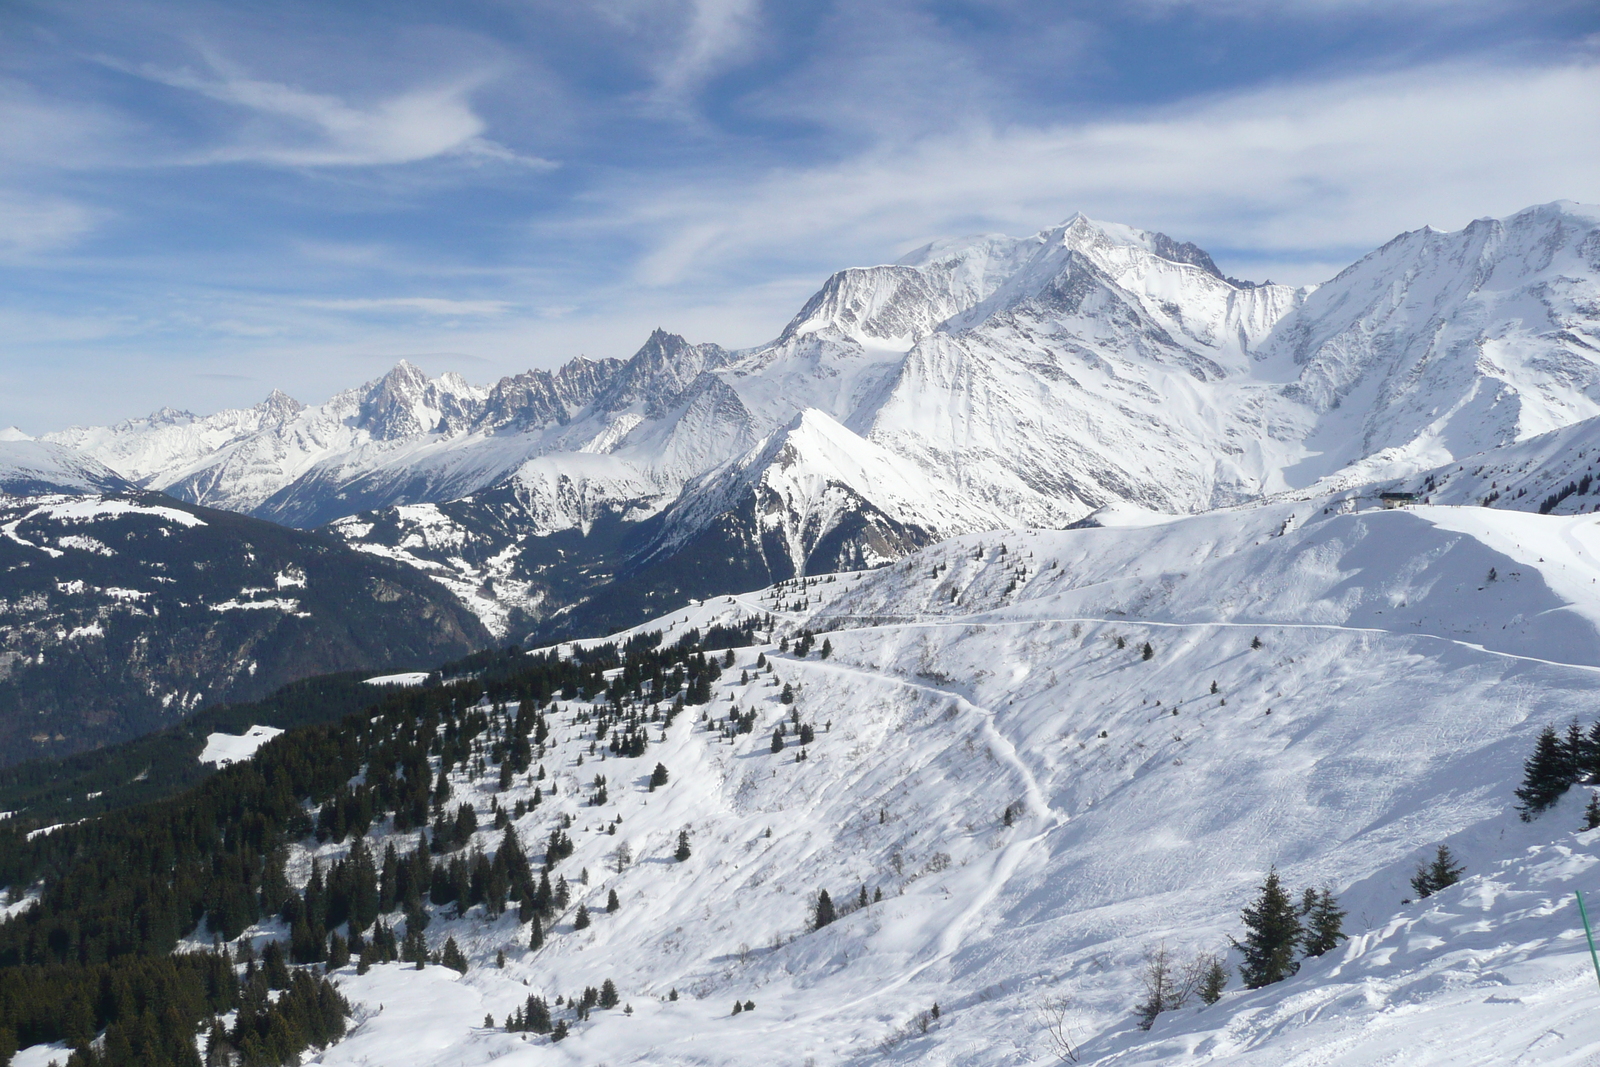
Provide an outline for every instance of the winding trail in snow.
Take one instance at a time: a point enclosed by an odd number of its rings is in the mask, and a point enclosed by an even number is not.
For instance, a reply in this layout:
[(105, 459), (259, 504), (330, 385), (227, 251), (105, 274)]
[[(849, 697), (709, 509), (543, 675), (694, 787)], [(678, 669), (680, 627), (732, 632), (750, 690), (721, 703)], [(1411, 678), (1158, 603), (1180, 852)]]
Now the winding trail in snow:
[[(978, 717), (986, 742), (1001, 761), (1012, 768), (1021, 781), (1028, 800), (1029, 810), (1040, 829), (1030, 837), (1015, 840), (1002, 849), (987, 887), (941, 936), (938, 954), (906, 976), (908, 980), (932, 964), (953, 955), (959, 948), (966, 928), (972, 919), (988, 905), (1013, 875), (1025, 853), (1069, 820), (1068, 816), (1052, 808), (1036, 777), (1019, 754), (1014, 743), (997, 729), (994, 710), (977, 704), (958, 692), (859, 667), (829, 664), (832, 670), (878, 678), (920, 692), (952, 700), (958, 707)], [(807, 664), (814, 669), (822, 664)]]
[(1069, 817), (1051, 807), (1037, 779), (1011, 741), (997, 729), (993, 710), (975, 703), (959, 692), (910, 680), (900, 676), (844, 664), (785, 659), (785, 666), (799, 667), (804, 671), (866, 677), (950, 701), (979, 720), (981, 732), (991, 751), (1020, 778), (1037, 831), (1029, 836), (1015, 839), (1001, 849), (991, 865), (984, 887), (973, 895), (961, 912), (942, 929), (932, 953), (902, 974), (868, 994), (842, 1004), (832, 1004), (809, 1013), (783, 1020), (768, 1031), (774, 1033), (836, 1014), (839, 1010), (875, 1000), (906, 986), (930, 968), (953, 957), (961, 949), (969, 928), (1009, 882), (1031, 850), (1043, 843), (1050, 833), (1069, 822)]
[(882, 614), (853, 616), (835, 615), (829, 619), (869, 618), (875, 622), (849, 627), (851, 631), (883, 630), (905, 628), (943, 628), (977, 626), (1030, 626), (1045, 623), (1087, 623), (1136, 625), (1177, 629), (1207, 628), (1311, 630), (1434, 640), (1491, 656), (1547, 666), (1564, 667), (1600, 676), (1600, 664), (1586, 664), (1531, 656), (1498, 650), (1476, 643), (1420, 631), (1401, 631), (1375, 627), (1346, 626), (1337, 624), (1293, 623), (1271, 621), (1237, 622), (1214, 621), (1180, 622), (1150, 620), (1134, 617), (1072, 616), (1034, 616), (1023, 619), (1005, 618), (977, 614), (940, 621), (918, 616), (905, 616), (905, 621), (888, 622)]

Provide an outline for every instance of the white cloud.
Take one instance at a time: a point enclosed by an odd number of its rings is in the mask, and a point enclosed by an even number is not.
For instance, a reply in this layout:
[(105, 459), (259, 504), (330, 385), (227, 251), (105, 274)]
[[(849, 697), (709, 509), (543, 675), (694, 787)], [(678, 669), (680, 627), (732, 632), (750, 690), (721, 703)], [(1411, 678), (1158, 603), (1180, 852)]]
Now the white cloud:
[(462, 300), (428, 297), (399, 297), (393, 298), (338, 299), (305, 301), (309, 306), (333, 310), (365, 311), (370, 310), (409, 310), (437, 316), (493, 316), (503, 314), (513, 306), (509, 302), (492, 300)]
[(487, 123), (471, 108), (470, 94), (485, 78), (481, 75), (406, 91), (360, 106), (331, 94), (314, 92), (279, 82), (251, 77), (222, 59), (209, 56), (210, 74), (164, 69), (147, 65), (132, 69), (106, 62), (157, 82), (247, 110), (252, 116), (230, 144), (207, 150), (192, 158), (191, 163), (258, 162), (291, 166), (364, 166), (401, 164), (448, 155), (517, 163), (544, 169), (554, 164), (536, 157), (523, 156), (483, 136)]
[(140, 131), (104, 107), (48, 98), (30, 87), (11, 80), (0, 80), (0, 150), (0, 164), (11, 167), (44, 165), (52, 168), (97, 165), (133, 152)]
[(93, 229), (96, 221), (96, 213), (85, 206), (63, 199), (0, 191), (0, 254), (16, 255), (44, 252), (70, 246)]
[(1449, 65), (1392, 74), (1259, 89), (1111, 120), (1047, 127), (977, 127), (868, 152), (842, 164), (774, 171), (739, 183), (696, 178), (671, 189), (617, 188), (611, 194), (616, 213), (602, 224), (632, 226), (655, 237), (637, 273), (648, 284), (665, 285), (718, 276), (773, 257), (792, 264), (798, 247), (841, 266), (874, 249), (905, 248), (928, 236), (990, 228), (1024, 233), (1059, 220), (1076, 210), (1290, 263), (1296, 258), (1327, 260), (1329, 250), (1362, 249), (1427, 223), (1445, 229), (1555, 198), (1600, 201), (1600, 64), (1539, 68)]
[(668, 97), (679, 97), (696, 88), (710, 75), (731, 59), (742, 53), (755, 27), (758, 10), (757, 0), (692, 0), (687, 25), (679, 46), (659, 70), (659, 86)]

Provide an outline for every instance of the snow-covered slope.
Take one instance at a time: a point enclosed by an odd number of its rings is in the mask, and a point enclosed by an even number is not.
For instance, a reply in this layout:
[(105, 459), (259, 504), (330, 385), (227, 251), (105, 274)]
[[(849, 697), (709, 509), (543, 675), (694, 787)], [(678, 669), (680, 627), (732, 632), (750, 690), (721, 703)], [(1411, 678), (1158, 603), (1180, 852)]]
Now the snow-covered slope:
[(1600, 209), (1563, 201), (1526, 209), (1506, 219), (1480, 219), (1459, 232), (1441, 233), (1428, 228), (1403, 234), (1350, 267), (1308, 297), (1303, 307), (1280, 324), (1261, 351), (1261, 377), (1287, 383), (1286, 393), (1313, 411), (1317, 421), (1305, 461), (1287, 474), (1298, 485), (1354, 465), (1358, 478), (1395, 477), (1600, 415)]
[(1412, 493), (1416, 498), (1444, 504), (1469, 504), (1542, 513), (1571, 514), (1600, 510), (1593, 467), (1600, 458), (1600, 418), (1594, 418), (1519, 442), (1508, 444), (1382, 485), (1388, 491)]
[[(916, 547), (957, 533), (1006, 525), (1012, 516), (961, 495), (954, 487), (871, 441), (860, 438), (822, 412), (809, 409), (737, 461), (690, 485), (663, 516), (663, 527), (644, 554), (644, 561), (682, 548), (714, 524), (742, 521), (750, 550), (774, 557), (775, 573), (813, 574), (878, 565), (897, 559)], [(869, 527), (840, 536), (846, 522)]]
[(0, 431), (0, 494), (23, 496), (50, 493), (95, 492), (117, 492), (132, 489), (132, 485), (102, 463), (62, 446), (35, 440), (13, 427)]
[[(1426, 1034), (1424, 1063), (1507, 1063), (1511, 1053), (1589, 1055), (1600, 1035), (1579, 1013), (1591, 989), (1566, 892), (1592, 863), (1593, 835), (1573, 838), (1581, 797), (1526, 825), (1509, 810), (1523, 760), (1542, 726), (1591, 717), (1600, 676), (1600, 519), (1468, 508), (1352, 509), (1342, 495), (1186, 517), (1106, 514), (1094, 528), (962, 535), (873, 572), (798, 579), (766, 591), (704, 600), (645, 627), (668, 634), (771, 613), (781, 634), (820, 627), (832, 654), (798, 659), (769, 645), (737, 650), (705, 707), (690, 707), (637, 758), (609, 757), (594, 741), (584, 701), (556, 701), (539, 806), (514, 822), (529, 850), (567, 820), (577, 851), (557, 867), (575, 894), (536, 953), (516, 918), (436, 910), (429, 943), (455, 937), (475, 962), (468, 974), (388, 964), (339, 976), (362, 1021), (322, 1063), (478, 1064), (496, 1060), (670, 1064), (843, 1063), (1041, 1064), (1055, 1061), (1035, 1009), (1064, 1001), (1080, 1062), (1153, 1063), (1184, 1057), (1253, 1064), (1396, 1062), (1406, 1032)], [(1142, 956), (1164, 942), (1174, 952), (1225, 951), (1241, 908), (1272, 864), (1293, 888), (1327, 884), (1339, 894), (1355, 941), (1280, 985), (1175, 1013), (1138, 1032), (1130, 1015)], [(532, 993), (553, 1000), (612, 978), (629, 1010), (597, 1011), (560, 1045), (496, 1027)], [(1416, 862), (1445, 841), (1478, 877), (1421, 905), (1401, 905)], [(455, 774), (453, 799), (478, 805), (482, 849), (496, 848), (487, 808), (531, 797), (530, 782), (496, 794), (494, 776)], [(839, 921), (813, 933), (806, 916), (819, 888), (844, 905)], [(805, 760), (795, 760), (794, 722), (816, 729)], [(752, 733), (728, 733), (728, 715), (754, 712)], [(588, 803), (596, 773), (609, 783), (604, 804)], [(671, 859), (681, 830), (690, 832), (691, 858)], [(646, 787), (657, 761), (671, 772), (667, 787)], [(769, 740), (782, 722), (788, 743), (775, 754)], [(594, 919), (573, 929), (580, 902)], [(635, 862), (612, 863), (624, 843)]]
[(1402, 909), (1325, 960), (1312, 961), (1293, 980), (1207, 1009), (1193, 1008), (1164, 1017), (1147, 1036), (1130, 1030), (1086, 1045), (1079, 1059), (1111, 1065), (1187, 1063), (1245, 1065), (1283, 1065), (1313, 1062), (1346, 1067), (1394, 1063), (1486, 1067), (1513, 1063), (1576, 1064), (1592, 1062), (1600, 1052), (1600, 1026), (1595, 1017), (1596, 977), (1574, 891), (1587, 891), (1591, 905), (1596, 896), (1595, 871), (1600, 835), (1592, 831), (1532, 846), (1422, 903)]

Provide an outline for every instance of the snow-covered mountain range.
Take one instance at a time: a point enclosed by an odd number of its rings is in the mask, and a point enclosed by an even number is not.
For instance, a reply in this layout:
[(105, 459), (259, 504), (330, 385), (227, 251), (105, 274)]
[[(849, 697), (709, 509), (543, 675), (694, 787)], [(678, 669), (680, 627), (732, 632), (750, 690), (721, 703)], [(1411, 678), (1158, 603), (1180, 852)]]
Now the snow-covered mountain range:
[[(772, 343), (737, 352), (657, 332), (632, 360), (582, 361), (480, 387), (406, 366), (314, 408), (276, 394), (257, 408), (204, 418), (178, 413), (32, 440), (0, 434), (0, 659), (74, 683), (159, 660), (135, 679), (178, 705), (286, 650), (321, 655), (432, 613), (439, 649), (532, 633), (562, 637), (545, 649), (482, 651), (445, 668), (374, 678), (374, 693), (417, 693), (317, 730), (285, 780), (282, 874), (307, 905), (359, 836), (384, 868), (463, 860), (383, 919), (409, 942), (464, 950), (462, 969), (383, 962), (330, 968), (354, 1012), (348, 1036), (313, 1056), (329, 1064), (990, 1065), (1200, 1063), (1244, 1067), (1587, 1063), (1600, 1056), (1590, 957), (1572, 891), (1594, 889), (1600, 829), (1581, 832), (1590, 780), (1531, 822), (1518, 818), (1513, 793), (1543, 730), (1595, 722), (1600, 648), (1600, 211), (1560, 202), (1448, 233), (1408, 232), (1310, 291), (1226, 279), (1204, 251), (1160, 235), (1078, 218), (1029, 238), (981, 237), (929, 244), (899, 263), (835, 274)], [(1345, 911), (1346, 942), (1264, 989), (1239, 988), (1240, 913), (1274, 867), (1294, 891), (1325, 886)], [(1230, 965), (1221, 999), (1134, 1019), (1145, 962), (1163, 948), (1179, 960), (1216, 952)], [(528, 915), (473, 902), (467, 860), (487, 902), (508, 825), (560, 888), (535, 937)], [(1465, 881), (1418, 902), (1408, 878), (1443, 843), (1466, 865)], [(8, 885), (0, 906), (26, 923), (72, 862), (64, 844), (36, 883)], [(37, 852), (74, 835), (20, 812), (7, 840)], [(564, 1040), (506, 1025), (533, 996), (560, 1019)], [(242, 930), (256, 944), (304, 937), (289, 909)], [(217, 908), (184, 917), (183, 949), (207, 949)], [(401, 780), (421, 789), (402, 809), (368, 803)], [(609, 981), (618, 1003), (591, 1011), (569, 999)], [(35, 1044), (14, 1067), (42, 1067), (64, 1050)], [(839, 905), (831, 923), (812, 922), (821, 889)], [(650, 672), (625, 657), (678, 648)], [(184, 637), (176, 654), (146, 647), (165, 631)], [(217, 736), (207, 750), (243, 753), (254, 743)], [(253, 517), (163, 500), (153, 488)], [(74, 696), (70, 709), (93, 728), (100, 712)]]
[[(311, 408), (276, 393), (255, 408), (203, 417), (165, 410), (142, 420), (46, 435), (144, 487), (298, 526), (327, 525), (356, 545), (421, 566), (467, 597), (493, 631), (516, 637), (595, 599), (618, 601), (591, 621), (618, 624), (653, 601), (620, 602), (608, 586), (666, 561), (681, 574), (686, 551), (722, 553), (726, 573), (694, 582), (643, 579), (658, 605), (796, 575), (887, 560), (944, 536), (1021, 525), (1063, 526), (1117, 500), (1165, 513), (1192, 513), (1282, 493), (1394, 480), (1600, 415), (1600, 210), (1560, 201), (1446, 234), (1427, 229), (1404, 234), (1313, 290), (1225, 279), (1205, 252), (1162, 235), (1080, 217), (1023, 239), (990, 235), (931, 243), (892, 265), (839, 271), (771, 343), (735, 352), (657, 331), (631, 360), (576, 361), (476, 388), (452, 373), (431, 380), (411, 364)], [(550, 579), (549, 560), (577, 558), (589, 577)]]

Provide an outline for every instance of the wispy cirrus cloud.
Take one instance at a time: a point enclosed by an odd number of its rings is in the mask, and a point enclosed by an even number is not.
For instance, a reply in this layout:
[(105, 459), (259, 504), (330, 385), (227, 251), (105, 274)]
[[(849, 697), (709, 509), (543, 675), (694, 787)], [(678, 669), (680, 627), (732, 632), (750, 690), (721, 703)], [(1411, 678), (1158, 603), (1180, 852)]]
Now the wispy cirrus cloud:
[(1259, 88), (1092, 122), (1033, 127), (977, 125), (817, 167), (775, 169), (738, 185), (698, 178), (644, 196), (628, 185), (611, 190), (613, 215), (602, 225), (636, 225), (655, 237), (637, 268), (640, 281), (661, 286), (742, 269), (757, 259), (792, 260), (791, 249), (829, 247), (837, 263), (853, 262), (871, 248), (905, 247), (916, 239), (977, 229), (1028, 231), (1077, 211), (1163, 230), (1213, 246), (1272, 254), (1292, 273), (1295, 258), (1326, 264), (1328, 250), (1372, 247), (1400, 231), (1426, 224), (1453, 228), (1484, 214), (1506, 214), (1529, 204), (1561, 198), (1600, 201), (1600, 107), (1578, 102), (1600, 100), (1600, 62), (1574, 62), (1548, 67), (1447, 64), (1401, 72)]
[(98, 212), (84, 205), (64, 198), (0, 191), (0, 256), (24, 256), (53, 251), (71, 246), (95, 228)]
[(514, 307), (510, 302), (497, 300), (464, 300), (433, 297), (390, 297), (322, 300), (306, 300), (305, 305), (313, 307), (343, 311), (412, 311), (434, 316), (479, 317), (503, 315)]
[(255, 77), (213, 51), (206, 50), (206, 70), (130, 64), (104, 57), (104, 65), (244, 111), (248, 119), (232, 138), (190, 154), (185, 161), (194, 164), (248, 162), (301, 167), (336, 167), (396, 165), (453, 155), (548, 169), (556, 165), (551, 160), (520, 154), (484, 136), (488, 123), (472, 108), (471, 95), (490, 75), (489, 71), (405, 90), (360, 105), (332, 93), (312, 91), (280, 81)]
[(662, 93), (671, 98), (680, 98), (698, 87), (709, 77), (728, 63), (738, 59), (750, 43), (759, 25), (759, 0), (690, 0), (686, 25), (678, 45), (658, 66), (658, 84)]

